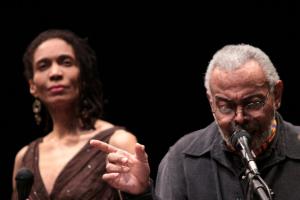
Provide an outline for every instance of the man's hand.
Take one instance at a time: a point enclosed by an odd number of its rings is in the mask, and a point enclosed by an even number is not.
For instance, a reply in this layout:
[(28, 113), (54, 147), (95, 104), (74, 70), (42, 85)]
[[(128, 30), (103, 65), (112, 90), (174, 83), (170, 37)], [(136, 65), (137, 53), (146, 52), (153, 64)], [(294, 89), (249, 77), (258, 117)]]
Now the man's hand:
[(132, 154), (126, 151), (122, 150), (104, 142), (97, 140), (91, 140), (90, 143), (93, 146), (106, 153), (108, 153), (107, 158), (106, 168), (107, 172), (101, 177), (113, 187), (122, 191), (125, 192), (136, 195), (143, 193), (150, 185), (150, 169), (148, 161), (148, 157), (145, 151), (144, 145), (136, 143), (135, 150), (135, 154)]

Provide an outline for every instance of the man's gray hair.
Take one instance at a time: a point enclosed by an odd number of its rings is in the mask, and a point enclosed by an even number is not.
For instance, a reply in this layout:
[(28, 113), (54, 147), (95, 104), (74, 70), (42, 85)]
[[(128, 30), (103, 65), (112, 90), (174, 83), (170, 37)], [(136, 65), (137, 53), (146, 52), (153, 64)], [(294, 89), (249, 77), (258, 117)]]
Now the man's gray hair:
[(267, 54), (260, 49), (256, 47), (246, 44), (239, 44), (235, 45), (227, 45), (222, 48), (215, 53), (207, 68), (205, 75), (205, 87), (208, 93), (211, 93), (210, 86), (210, 82), (212, 71), (216, 68), (221, 69), (219, 70), (233, 71), (240, 68), (247, 62), (251, 60), (255, 61), (260, 65), (262, 69), (265, 74), (266, 78), (271, 89), (273, 89), (274, 86), (279, 79), (279, 76), (276, 69)]

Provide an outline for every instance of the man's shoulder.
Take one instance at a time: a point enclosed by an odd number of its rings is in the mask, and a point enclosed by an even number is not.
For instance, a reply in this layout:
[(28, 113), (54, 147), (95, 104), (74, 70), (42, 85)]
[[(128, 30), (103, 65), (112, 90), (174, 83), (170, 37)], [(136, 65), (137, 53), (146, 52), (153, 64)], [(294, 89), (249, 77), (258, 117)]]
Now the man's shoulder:
[(284, 121), (283, 121), (282, 125), (283, 124), (280, 128), (280, 132), (283, 132), (284, 136), (288, 139), (291, 140), (291, 139), (296, 141), (293, 142), (299, 143), (300, 141), (300, 126), (294, 124), (290, 122)]
[(293, 132), (296, 133), (300, 133), (300, 126), (298, 125), (296, 125), (292, 123), (287, 121), (283, 121), (283, 123), (286, 129), (288, 129), (288, 130)]
[(300, 126), (298, 126), (286, 121), (283, 121), (283, 127), (281, 127), (282, 137), (283, 137), (284, 147), (286, 150), (287, 156), (296, 159), (300, 159)]
[(180, 138), (170, 149), (170, 151), (174, 151), (176, 153), (190, 153), (195, 152), (197, 155), (197, 152), (200, 153), (207, 150), (212, 144), (215, 138), (215, 137), (218, 133), (218, 128), (215, 122), (211, 123), (211, 124), (204, 128), (187, 134)]

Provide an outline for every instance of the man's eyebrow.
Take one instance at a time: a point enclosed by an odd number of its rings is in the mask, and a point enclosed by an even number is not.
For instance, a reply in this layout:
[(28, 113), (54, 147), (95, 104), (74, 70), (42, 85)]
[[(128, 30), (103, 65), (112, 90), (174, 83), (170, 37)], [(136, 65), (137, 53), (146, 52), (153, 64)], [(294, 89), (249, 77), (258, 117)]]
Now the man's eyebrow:
[[(252, 94), (238, 101), (241, 102), (247, 101), (253, 98), (259, 98), (263, 97), (263, 95), (258, 93), (254, 94)], [(215, 98), (216, 100), (225, 101), (231, 103), (233, 103), (236, 102), (231, 99), (229, 99), (225, 97), (216, 95)]]
[(232, 100), (225, 97), (219, 96), (216, 95), (215, 98), (217, 100), (225, 101), (230, 102), (234, 102)]
[(263, 94), (256, 94), (258, 93), (251, 95), (241, 100), (241, 101), (245, 101), (249, 100), (253, 98), (263, 98), (264, 97)]

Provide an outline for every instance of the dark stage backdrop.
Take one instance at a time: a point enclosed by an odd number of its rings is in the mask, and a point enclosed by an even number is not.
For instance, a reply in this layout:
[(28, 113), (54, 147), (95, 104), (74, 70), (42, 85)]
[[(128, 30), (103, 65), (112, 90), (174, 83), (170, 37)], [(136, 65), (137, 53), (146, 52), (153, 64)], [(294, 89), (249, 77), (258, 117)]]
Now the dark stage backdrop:
[(26, 81), (23, 77), (22, 55), (27, 45), (39, 32), (51, 28), (63, 28), (72, 30), (82, 37), (87, 37), (90, 43), (97, 53), (99, 64), (100, 77), (104, 85), (105, 107), (105, 119), (115, 124), (123, 126), (135, 134), (141, 143), (146, 145), (152, 170), (152, 178), (155, 178), (159, 162), (172, 144), (185, 134), (204, 127), (210, 123), (212, 119), (203, 84), (203, 77), (208, 63), (214, 52), (225, 44), (236, 43), (248, 43), (259, 47), (267, 53), (277, 67), (281, 77), (285, 84), (282, 106), (280, 110), (286, 120), (300, 124), (300, 111), (298, 90), (299, 84), (299, 50), (300, 40), (297, 7), (287, 2), (254, 2), (244, 3), (220, 4), (216, 2), (212, 6), (182, 4), (158, 5), (115, 5), (107, 8), (103, 6), (83, 6), (78, 9), (57, 6), (46, 10), (41, 3), (39, 7), (23, 8), (7, 8), (1, 15), (0, 21), (1, 27), (1, 120), (0, 199), (9, 199), (11, 191), (11, 180), (14, 157), (19, 149), (34, 139), (43, 135), (35, 131), (33, 116), (31, 111), (32, 99), (29, 93)]

